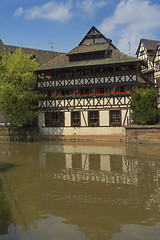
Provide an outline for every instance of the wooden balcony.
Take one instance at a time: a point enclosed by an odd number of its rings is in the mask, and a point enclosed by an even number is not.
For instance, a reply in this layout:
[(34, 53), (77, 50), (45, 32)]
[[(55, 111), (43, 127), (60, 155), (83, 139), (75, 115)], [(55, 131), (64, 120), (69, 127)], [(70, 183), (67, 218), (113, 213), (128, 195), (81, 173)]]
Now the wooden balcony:
[(62, 98), (56, 97), (48, 98), (48, 97), (41, 100), (39, 104), (39, 108), (42, 110), (53, 109), (59, 110), (76, 109), (76, 110), (81, 109), (100, 109), (118, 107), (129, 107), (131, 100), (131, 94), (129, 93), (125, 93), (127, 94), (116, 94), (112, 96), (108, 95), (90, 96), (78, 96), (80, 97), (75, 96), (61, 97)]
[(55, 78), (40, 80), (38, 82), (38, 87), (39, 89), (43, 89), (48, 88), (46, 89), (53, 88), (64, 88), (82, 86), (86, 85), (87, 86), (110, 84), (116, 84), (135, 83), (137, 80), (137, 76), (134, 72), (134, 74), (121, 75), (113, 76), (115, 75), (107, 76), (103, 76), (95, 77), (97, 76), (91, 77), (78, 78), (68, 79), (53, 79)]

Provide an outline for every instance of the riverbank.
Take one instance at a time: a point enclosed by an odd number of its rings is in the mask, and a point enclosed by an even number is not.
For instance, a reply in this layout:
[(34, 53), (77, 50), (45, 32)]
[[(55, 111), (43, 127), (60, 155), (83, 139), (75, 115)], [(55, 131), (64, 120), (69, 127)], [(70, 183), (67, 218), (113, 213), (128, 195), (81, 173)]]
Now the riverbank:
[(110, 131), (109, 134), (105, 133), (100, 135), (99, 134), (91, 135), (80, 135), (76, 134), (70, 135), (44, 135), (38, 132), (37, 133), (37, 129), (32, 129), (4, 128), (0, 128), (0, 142), (15, 142), (22, 141), (20, 142), (43, 141), (52, 141), (59, 140), (57, 141), (77, 142), (81, 142), (85, 141), (94, 142), (102, 141), (111, 142), (117, 142), (138, 143), (152, 143), (159, 144), (160, 142), (160, 125), (131, 125), (133, 126), (129, 126), (121, 127), (121, 134), (116, 134), (115, 128), (113, 128), (113, 132)]
[(132, 125), (130, 126), (126, 126), (125, 128), (126, 142), (133, 143), (152, 143), (159, 144), (160, 142), (160, 125)]

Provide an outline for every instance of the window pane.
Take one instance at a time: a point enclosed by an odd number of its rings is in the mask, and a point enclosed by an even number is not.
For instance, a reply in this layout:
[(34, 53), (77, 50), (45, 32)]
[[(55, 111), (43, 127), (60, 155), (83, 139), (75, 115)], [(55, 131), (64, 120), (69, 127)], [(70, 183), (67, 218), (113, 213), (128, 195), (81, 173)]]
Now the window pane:
[(89, 111), (88, 119), (89, 121), (89, 126), (98, 126), (99, 124), (99, 112), (97, 111)]
[(119, 123), (120, 125), (120, 110), (112, 110), (111, 113), (111, 123)]
[(71, 125), (75, 127), (78, 126), (80, 126), (80, 112), (78, 111), (74, 112), (72, 112), (71, 115)]
[(45, 113), (45, 126), (48, 127), (53, 127), (64, 126), (64, 112), (48, 112), (50, 113)]

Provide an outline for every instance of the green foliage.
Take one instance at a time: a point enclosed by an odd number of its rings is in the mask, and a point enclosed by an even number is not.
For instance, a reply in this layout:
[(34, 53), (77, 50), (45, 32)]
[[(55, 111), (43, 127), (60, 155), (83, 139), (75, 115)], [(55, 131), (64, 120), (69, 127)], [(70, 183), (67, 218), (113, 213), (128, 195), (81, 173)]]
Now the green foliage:
[(38, 101), (38, 94), (35, 90), (36, 82), (36, 76), (33, 71), (38, 65), (35, 59), (31, 59), (32, 55), (27, 55), (23, 52), (21, 48), (19, 48), (13, 53), (4, 54), (0, 63), (0, 110), (4, 110), (3, 111), (6, 117), (10, 122), (11, 126), (17, 126), (21, 127), (28, 122), (33, 119), (37, 116), (37, 108), (35, 103)]
[(152, 124), (156, 123), (158, 114), (159, 114), (157, 99), (158, 97), (158, 89), (152, 87), (150, 88), (141, 88), (134, 90), (136, 91), (132, 93), (131, 105), (133, 122), (136, 124), (141, 125), (148, 124)]

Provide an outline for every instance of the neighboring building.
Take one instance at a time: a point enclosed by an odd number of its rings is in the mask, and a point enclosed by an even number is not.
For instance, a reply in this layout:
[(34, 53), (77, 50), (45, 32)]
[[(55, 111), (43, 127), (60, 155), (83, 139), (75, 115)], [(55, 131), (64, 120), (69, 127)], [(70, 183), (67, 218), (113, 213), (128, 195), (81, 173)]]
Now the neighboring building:
[(4, 53), (8, 53), (9, 52), (14, 53), (17, 48), (22, 48), (23, 52), (26, 54), (32, 54), (34, 59), (35, 58), (36, 58), (38, 63), (41, 65), (46, 63), (54, 58), (59, 54), (61, 53), (57, 52), (51, 51), (36, 49), (28, 48), (15, 46), (9, 45), (4, 44), (0, 38), (0, 58), (2, 58), (2, 54)]
[(154, 61), (155, 57), (155, 53), (157, 49), (157, 47), (160, 42), (160, 41), (154, 40), (144, 39), (140, 39), (140, 42), (138, 48), (136, 52), (137, 57), (144, 60), (146, 63), (146, 67), (142, 69), (143, 72), (145, 77), (149, 80), (155, 83), (156, 83), (155, 78), (155, 65)]
[(124, 130), (122, 126), (127, 125), (130, 118), (130, 110), (131, 92), (138, 87), (150, 85), (150, 81), (144, 80), (141, 69), (145, 64), (144, 60), (129, 56), (120, 52), (113, 44), (111, 40), (107, 38), (93, 26), (82, 40), (79, 45), (66, 54), (61, 54), (49, 62), (41, 66), (36, 70), (38, 77), (38, 91), (44, 96), (39, 106), (41, 111), (39, 115), (39, 130), (42, 134), (54, 137), (83, 138), (91, 138), (99, 135), (103, 139), (111, 135), (124, 137)]
[[(21, 47), (24, 53), (27, 54), (32, 54), (32, 57), (37, 59), (37, 62), (41, 65), (46, 63), (54, 58), (59, 54), (60, 54), (59, 52), (49, 51), (36, 49)], [(20, 47), (9, 45), (4, 44), (0, 38), (0, 60), (2, 57), (3, 53), (7, 53), (9, 52), (14, 53), (17, 48), (21, 48)], [(8, 125), (8, 122), (4, 117), (2, 112), (0, 112), (0, 126), (3, 126)]]
[(157, 87), (160, 87), (160, 44), (158, 44), (156, 49), (155, 52), (153, 59), (154, 74), (154, 80)]

